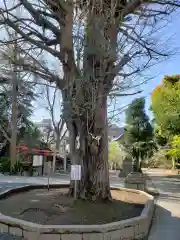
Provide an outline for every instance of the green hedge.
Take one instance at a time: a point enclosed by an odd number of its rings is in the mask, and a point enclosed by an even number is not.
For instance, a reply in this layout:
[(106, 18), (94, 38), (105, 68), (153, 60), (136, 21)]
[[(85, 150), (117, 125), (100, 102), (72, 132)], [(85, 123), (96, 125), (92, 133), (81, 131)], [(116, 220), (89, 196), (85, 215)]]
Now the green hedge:
[(1, 173), (5, 173), (7, 172), (11, 174), (13, 174), (22, 173), (22, 172), (27, 170), (27, 167), (23, 166), (23, 162), (22, 164), (21, 160), (17, 161), (13, 167), (11, 167), (11, 165), (10, 160), (6, 157), (1, 157), (0, 160), (0, 171)]

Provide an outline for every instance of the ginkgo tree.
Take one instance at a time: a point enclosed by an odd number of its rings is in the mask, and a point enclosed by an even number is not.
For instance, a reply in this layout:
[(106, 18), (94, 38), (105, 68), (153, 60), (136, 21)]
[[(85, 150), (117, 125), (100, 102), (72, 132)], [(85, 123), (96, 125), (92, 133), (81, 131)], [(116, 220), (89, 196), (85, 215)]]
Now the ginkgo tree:
[[(13, 6), (5, 0), (3, 0), (3, 6), (1, 3), (0, 12), (1, 16), (0, 23), (10, 27), (17, 32), (18, 37), (17, 41), (21, 50), (24, 55), (19, 61), (19, 70), (32, 72), (41, 78), (50, 82), (54, 82), (61, 91), (63, 100), (63, 116), (70, 134), (70, 151), (73, 164), (80, 164), (82, 168), (82, 176), (77, 188), (77, 197), (85, 199), (111, 199), (109, 180), (108, 164), (107, 109), (107, 98), (109, 95), (122, 96), (133, 93), (127, 91), (141, 83), (140, 81), (132, 82), (132, 76), (153, 65), (155, 61), (164, 59), (168, 54), (163, 45), (163, 41), (158, 42), (155, 36), (161, 25), (160, 21), (165, 18), (180, 6), (180, 1), (172, 1), (164, 0), (160, 1), (121, 0), (117, 1), (97, 0), (38, 0), (40, 1), (17, 0)], [(61, 74), (58, 74), (40, 61), (39, 56), (43, 52), (48, 56), (49, 62), (52, 57), (56, 59), (61, 67)], [(15, 13), (17, 8), (21, 8), (23, 15), (20, 16)], [(70, 186), (70, 194), (73, 194), (74, 188), (73, 183)], [(7, 43), (6, 39), (1, 39), (3, 44)]]

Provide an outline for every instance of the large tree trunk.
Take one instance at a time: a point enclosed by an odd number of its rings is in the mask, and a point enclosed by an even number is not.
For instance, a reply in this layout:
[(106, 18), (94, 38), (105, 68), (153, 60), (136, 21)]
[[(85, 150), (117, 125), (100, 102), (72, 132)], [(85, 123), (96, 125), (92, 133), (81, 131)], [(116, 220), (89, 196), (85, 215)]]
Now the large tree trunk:
[[(71, 140), (70, 147), (72, 163), (81, 165), (82, 171), (82, 177), (78, 184), (77, 191), (77, 197), (84, 199), (90, 199), (94, 201), (98, 199), (104, 200), (111, 199), (109, 180), (108, 157), (108, 149), (107, 126), (107, 111), (106, 100), (104, 100), (103, 105), (95, 111), (94, 122), (91, 118), (89, 122), (86, 117), (83, 122), (83, 118), (74, 125), (74, 129), (71, 127)], [(72, 181), (70, 185), (70, 194), (73, 195), (74, 193), (74, 182)], [(76, 140), (78, 135), (79, 147), (75, 144)]]
[[(66, 80), (66, 85), (62, 91), (64, 110), (64, 117), (68, 129), (70, 133), (70, 148), (72, 164), (80, 164), (82, 167), (82, 178), (78, 185), (77, 197), (81, 198), (94, 200), (99, 199), (111, 199), (109, 180), (108, 157), (107, 115), (107, 97), (109, 92), (112, 87), (112, 80), (110, 76), (116, 60), (116, 43), (119, 23), (111, 15), (107, 15), (107, 11), (108, 7), (111, 13), (111, 4), (106, 5), (103, 1), (94, 1), (92, 5), (84, 1), (81, 7), (87, 12), (85, 22), (85, 35), (83, 63), (83, 67), (82, 71), (78, 70), (73, 64), (74, 60), (73, 51), (73, 42), (70, 36), (72, 28), (72, 14), (67, 14), (66, 19), (68, 22), (65, 27), (66, 37), (62, 42), (68, 56), (63, 66), (64, 72), (64, 77)], [(72, 196), (74, 189), (73, 182), (71, 182), (70, 193)], [(69, 3), (69, 13), (73, 11)]]

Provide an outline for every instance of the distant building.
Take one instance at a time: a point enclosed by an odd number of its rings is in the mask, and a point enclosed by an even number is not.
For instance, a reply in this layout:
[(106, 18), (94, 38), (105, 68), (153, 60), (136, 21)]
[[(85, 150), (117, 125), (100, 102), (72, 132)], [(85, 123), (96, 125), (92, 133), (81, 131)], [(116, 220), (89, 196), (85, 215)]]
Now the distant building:
[[(44, 119), (40, 122), (37, 122), (36, 125), (42, 134), (42, 139), (43, 141), (48, 143), (50, 147), (54, 149), (55, 148), (56, 134), (53, 127), (51, 119)], [(69, 137), (68, 130), (65, 134), (66, 128), (65, 128), (62, 130), (62, 134), (63, 138), (60, 143), (59, 149), (58, 150), (61, 156), (63, 157), (65, 156), (68, 149), (68, 145), (69, 145), (68, 141)]]
[(46, 128), (48, 128), (52, 126), (52, 122), (51, 119), (43, 119), (41, 122), (37, 122), (35, 123), (39, 130), (42, 131)]
[(109, 141), (117, 141), (121, 139), (124, 135), (124, 127), (119, 127), (115, 124), (113, 124), (109, 126), (108, 131), (108, 137)]
[(59, 150), (61, 156), (64, 157), (69, 151), (69, 136), (68, 131), (67, 131), (60, 143)]

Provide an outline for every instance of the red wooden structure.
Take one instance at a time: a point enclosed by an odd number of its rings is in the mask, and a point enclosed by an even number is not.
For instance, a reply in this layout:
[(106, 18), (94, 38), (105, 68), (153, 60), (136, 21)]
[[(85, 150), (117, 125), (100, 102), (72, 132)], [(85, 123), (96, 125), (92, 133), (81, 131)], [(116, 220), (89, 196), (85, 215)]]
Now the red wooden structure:
[(23, 154), (23, 155), (26, 154), (34, 154), (46, 156), (52, 156), (53, 154), (54, 153), (50, 150), (46, 149), (33, 148), (29, 148), (25, 145), (21, 144), (23, 145), (19, 145), (17, 148), (17, 152), (19, 152)]

